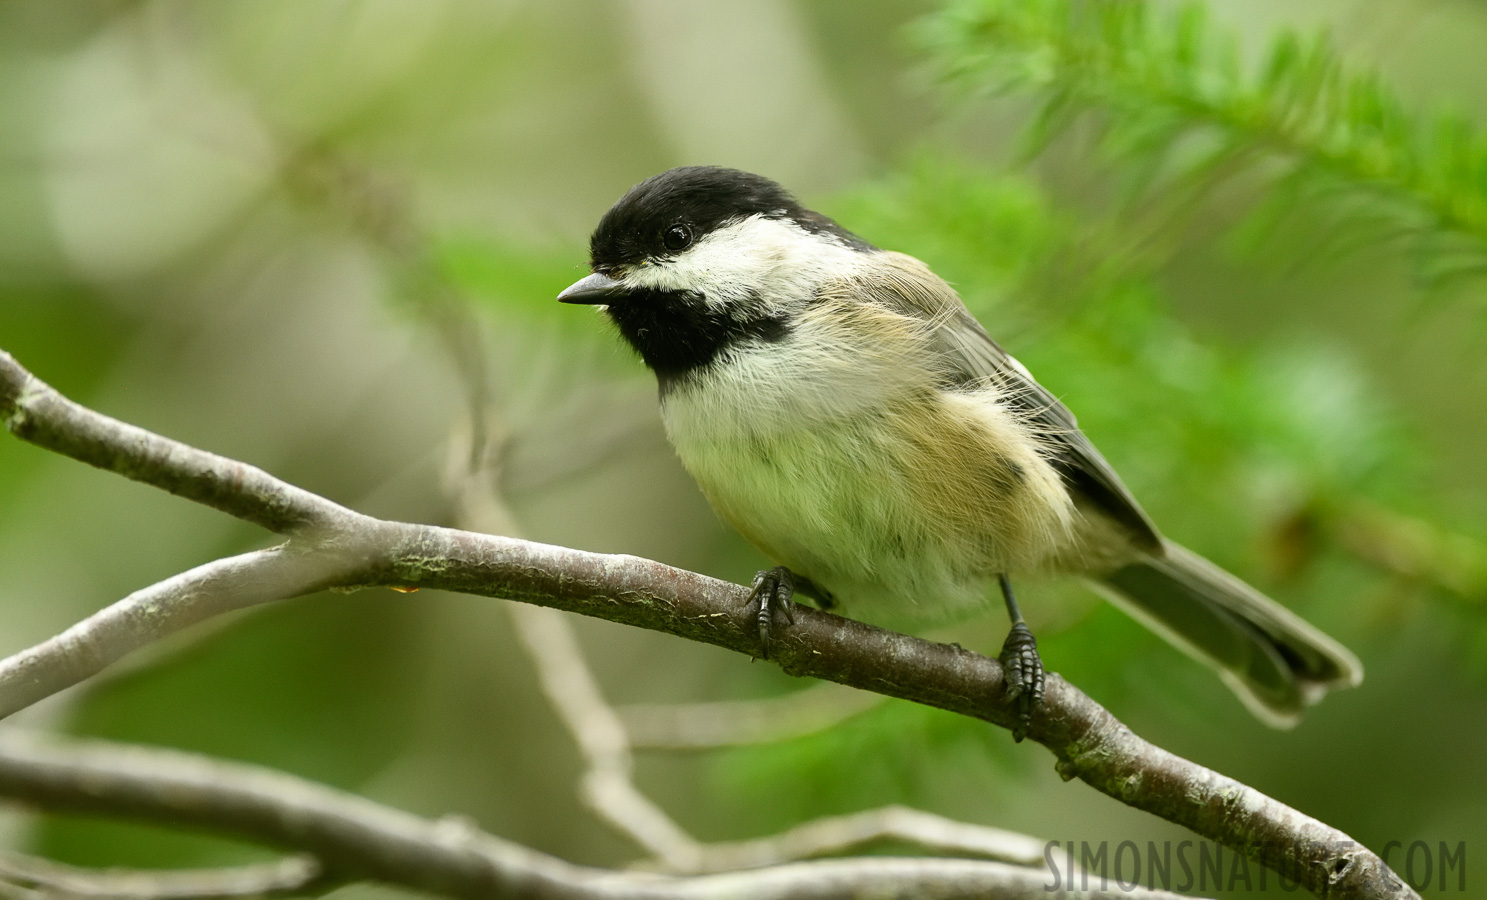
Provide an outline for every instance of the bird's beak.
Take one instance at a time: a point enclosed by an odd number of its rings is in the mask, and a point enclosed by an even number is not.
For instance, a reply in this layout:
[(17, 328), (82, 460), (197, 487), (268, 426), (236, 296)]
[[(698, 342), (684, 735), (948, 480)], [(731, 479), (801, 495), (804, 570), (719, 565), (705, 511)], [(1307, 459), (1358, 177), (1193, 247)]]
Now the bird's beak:
[(626, 289), (621, 283), (600, 273), (594, 273), (576, 282), (561, 292), (557, 297), (560, 302), (579, 304), (609, 304)]

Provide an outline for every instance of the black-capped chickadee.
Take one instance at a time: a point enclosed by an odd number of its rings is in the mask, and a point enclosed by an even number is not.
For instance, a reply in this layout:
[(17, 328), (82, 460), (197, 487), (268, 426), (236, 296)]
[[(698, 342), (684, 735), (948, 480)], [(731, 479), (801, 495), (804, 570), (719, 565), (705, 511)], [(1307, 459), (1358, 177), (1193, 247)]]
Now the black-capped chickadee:
[(721, 516), (778, 565), (754, 580), (765, 652), (773, 615), (797, 591), (867, 619), (937, 618), (984, 603), (992, 580), (998, 581), (1013, 625), (1002, 652), (1009, 692), (1020, 704), (1019, 740), (1043, 691), (1043, 667), (1009, 584), (1013, 573), (1078, 573), (1148, 626), (1216, 670), (1261, 720), (1287, 726), (1327, 690), (1359, 684), (1362, 668), (1353, 654), (1294, 614), (1203, 558), (1164, 538), (1064, 406), (988, 335), (950, 286), (913, 257), (876, 248), (760, 176), (721, 167), (680, 167), (632, 187), (603, 217), (591, 238), (591, 273), (558, 295), (566, 303), (600, 304), (658, 378), (664, 424), (678, 456)]

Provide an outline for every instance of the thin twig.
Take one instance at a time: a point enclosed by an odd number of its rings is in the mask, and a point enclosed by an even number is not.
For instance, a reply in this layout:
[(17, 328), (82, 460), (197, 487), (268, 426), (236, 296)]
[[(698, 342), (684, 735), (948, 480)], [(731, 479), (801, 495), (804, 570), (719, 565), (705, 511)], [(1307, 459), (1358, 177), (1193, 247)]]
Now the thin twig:
[(558, 861), (457, 825), (448, 828), (321, 785), (265, 769), (178, 752), (95, 741), (65, 744), (11, 732), (0, 735), (0, 794), (47, 809), (123, 816), (178, 825), (189, 825), (312, 854), (331, 872), (343, 877), (370, 878), (464, 896), (477, 896), (477, 886), (489, 896), (516, 896), (531, 884), (564, 879), (572, 873)]
[(762, 699), (664, 704), (626, 704), (615, 708), (635, 750), (688, 751), (777, 743), (822, 732), (882, 704), (884, 697), (829, 683), (819, 683), (787, 695)]
[(355, 514), (322, 497), (272, 477), (256, 467), (166, 439), (144, 429), (104, 416), (69, 400), (19, 366), (9, 354), (0, 349), (0, 418), (14, 435), (33, 444), (194, 501), (281, 534)]
[[(547, 699), (578, 746), (586, 766), (581, 779), (581, 799), (604, 822), (673, 869), (689, 870), (700, 855), (695, 841), (633, 783), (633, 762), (625, 729), (600, 691), (574, 634), (562, 611), (523, 604), (508, 604), (508, 612)], [(461, 380), (472, 406), (467, 451), (460, 454), (449, 482), (458, 525), (484, 533), (513, 534), (516, 530), (515, 518), (498, 491), (506, 445), (495, 438), (501, 431), (498, 414), (485, 402), (490, 393), (486, 381), (488, 365), (461, 364)], [(484, 347), (475, 339), (456, 353), (484, 360)]]
[[(254, 471), (250, 500), (244, 500), (216, 481), (212, 490), (175, 491), (252, 520), (313, 521), (317, 528), (292, 537), (279, 563), (298, 578), (300, 554), (329, 553), (339, 586), (421, 586), (518, 600), (661, 631), (756, 656), (762, 655), (745, 588), (635, 557), (596, 554), (515, 539), (367, 518)], [(1079, 778), (1112, 797), (1176, 823), (1236, 850), (1323, 895), (1335, 898), (1417, 897), (1373, 854), (1344, 834), (1245, 785), (1149, 744), (1056, 674), (1049, 676), (1044, 700), (1033, 718), (1028, 735), (1054, 752), (1064, 778)], [(998, 661), (952, 645), (938, 644), (800, 606), (793, 624), (774, 637), (770, 654), (788, 673), (828, 680), (1011, 727), (1016, 721)], [(69, 404), (0, 352), (0, 413), (18, 436), (170, 490), (195, 482), (183, 476), (230, 462)], [(58, 685), (89, 676), (123, 654), (109, 648), (85, 660), (35, 647), (27, 653), (26, 675)], [(9, 714), (37, 699), (10, 664), (0, 663), (0, 714)], [(135, 622), (124, 637), (135, 642), (162, 637), (180, 627), (182, 616)], [(107, 610), (69, 629), (78, 644), (98, 647), (97, 629), (112, 620)], [(263, 495), (289, 503), (276, 517), (263, 516)]]
[(1441, 529), (1423, 520), (1364, 503), (1355, 503), (1336, 514), (1330, 522), (1341, 545), (1358, 557), (1386, 571), (1410, 580), (1430, 583), (1470, 601), (1481, 602), (1487, 594), (1487, 545), (1470, 536)]
[(518, 633), (539, 676), (543, 691), (582, 751), (587, 768), (583, 778), (583, 799), (599, 816), (659, 860), (667, 871), (699, 872), (702, 852), (699, 844), (633, 784), (633, 761), (623, 725), (604, 699), (581, 653), (575, 636), (561, 611), (514, 603), (509, 611)]
[(744, 896), (754, 900), (853, 900), (860, 897), (1025, 900), (1030, 898), (1178, 900), (1166, 892), (1074, 891), (1071, 884), (1051, 891), (1047, 872), (982, 860), (868, 858), (811, 862), (719, 875), (679, 878), (639, 872), (616, 872), (573, 865), (485, 833), (460, 819), (430, 821), (325, 786), (271, 770), (174, 751), (92, 741), (63, 743), (10, 732), (0, 736), (0, 794), (48, 809), (101, 814), (194, 827), (266, 844), (311, 853), (325, 866), (326, 877), (344, 880), (369, 879), (448, 896), (484, 900), (716, 900)]
[(49, 639), (0, 661), (0, 716), (13, 713), (91, 677), (124, 656), (194, 624), (228, 612), (308, 593), (338, 582), (345, 572), (360, 568), (334, 553), (304, 553), (280, 547), (246, 553), (204, 564), (136, 592)]
[(689, 869), (650, 865), (668, 871), (701, 874), (777, 865), (785, 862), (846, 854), (889, 842), (911, 844), (930, 853), (990, 859), (1043, 869), (1047, 843), (1026, 835), (995, 828), (952, 820), (919, 810), (895, 805), (846, 815), (818, 818), (774, 836), (751, 840), (702, 844)]
[(630, 742), (620, 719), (604, 699), (584, 659), (570, 625), (559, 611), (514, 604), (510, 611), (541, 680), (545, 693), (580, 747), (588, 766), (583, 780), (585, 801), (603, 818), (654, 856), (641, 868), (681, 874), (719, 873), (845, 853), (888, 841), (914, 844), (929, 852), (972, 856), (1031, 866), (1043, 866), (1045, 842), (1022, 834), (952, 820), (900, 806), (814, 820), (775, 836), (737, 842), (701, 843), (692, 838), (634, 785)]
[(327, 885), (318, 862), (307, 856), (296, 856), (269, 863), (212, 869), (178, 870), (96, 869), (69, 865), (24, 854), (4, 853), (0, 855), (0, 879), (12, 885), (40, 891), (45, 895), (75, 898), (107, 898), (111, 900), (227, 900), (231, 898), (263, 898), (300, 895)]

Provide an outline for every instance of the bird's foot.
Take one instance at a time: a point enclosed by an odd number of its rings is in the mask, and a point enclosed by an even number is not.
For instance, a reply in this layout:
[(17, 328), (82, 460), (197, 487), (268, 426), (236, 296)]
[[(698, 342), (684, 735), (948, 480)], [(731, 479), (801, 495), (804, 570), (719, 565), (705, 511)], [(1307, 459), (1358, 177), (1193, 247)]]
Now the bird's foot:
[(1033, 711), (1043, 699), (1045, 683), (1044, 667), (1036, 648), (1036, 640), (1025, 623), (1018, 620), (1012, 627), (1005, 641), (1000, 655), (1007, 687), (1007, 699), (1015, 702), (1019, 719), (1013, 730), (1014, 741), (1021, 742), (1027, 735)]
[(757, 624), (760, 640), (761, 658), (769, 659), (774, 615), (777, 610), (789, 624), (794, 624), (793, 609), (796, 578), (787, 567), (777, 566), (758, 573), (753, 582), (749, 606), (757, 605)]

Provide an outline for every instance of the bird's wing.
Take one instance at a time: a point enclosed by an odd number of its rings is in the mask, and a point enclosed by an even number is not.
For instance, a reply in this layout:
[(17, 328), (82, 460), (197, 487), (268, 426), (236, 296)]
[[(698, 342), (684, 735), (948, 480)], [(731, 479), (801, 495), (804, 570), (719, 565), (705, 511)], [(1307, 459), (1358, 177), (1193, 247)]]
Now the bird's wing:
[(1160, 557), (1163, 543), (1155, 526), (1103, 456), (1079, 429), (1074, 414), (1036, 381), (1023, 365), (1005, 351), (970, 313), (954, 289), (917, 260), (901, 253), (874, 253), (874, 263), (847, 280), (853, 295), (932, 324), (931, 341), (942, 357), (951, 381), (958, 387), (994, 385), (1002, 389), (1006, 402), (1037, 427), (1054, 465), (1066, 482), (1112, 519), (1124, 526), (1143, 550)]

